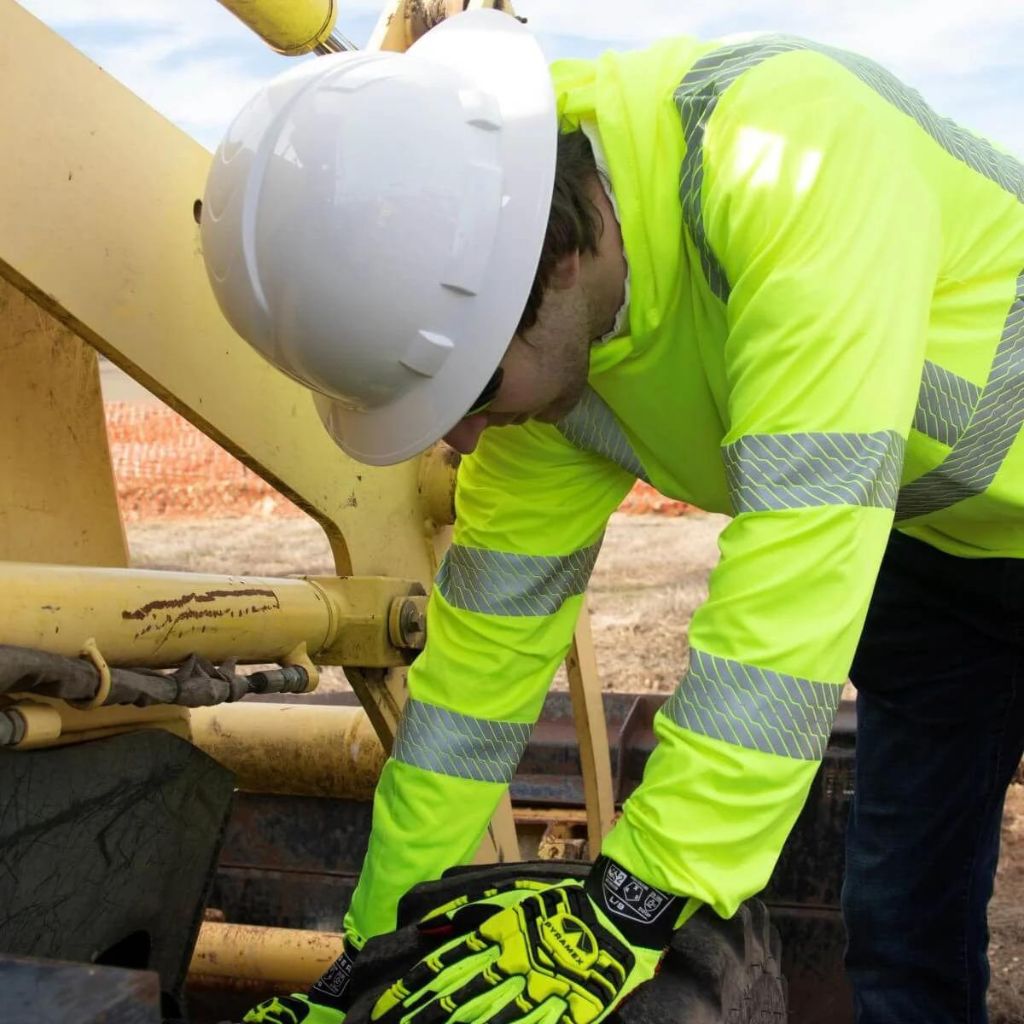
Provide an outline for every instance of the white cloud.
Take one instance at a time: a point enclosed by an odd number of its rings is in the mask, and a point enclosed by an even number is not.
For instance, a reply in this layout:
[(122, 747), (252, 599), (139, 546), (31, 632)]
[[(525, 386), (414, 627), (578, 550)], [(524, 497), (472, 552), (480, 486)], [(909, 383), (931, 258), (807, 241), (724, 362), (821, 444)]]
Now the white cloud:
[[(551, 57), (569, 39), (577, 53), (602, 41), (620, 45), (641, 45), (671, 34), (694, 34), (708, 39), (742, 31), (781, 31), (799, 34), (869, 55), (921, 90), (937, 109), (995, 136), (1020, 154), (1024, 152), (1024, 132), (1014, 95), (1003, 98), (991, 79), (1004, 73), (1020, 92), (1022, 77), (1019, 55), (1024, 37), (1024, 5), (1018, 0), (977, 0), (973, 5), (924, 0), (718, 0), (714, 3), (684, 3), (674, 0), (552, 0), (515, 0), (516, 8), (546, 42)], [(90, 57), (170, 119), (212, 146), (235, 112), (263, 80), (287, 65), (214, 0), (19, 0), (31, 12), (85, 48)], [(384, 0), (348, 0), (340, 5), (342, 32), (356, 20), (368, 25), (384, 7)]]
[(23, 6), (41, 20), (58, 30), (73, 28), (94, 27), (117, 29), (127, 32), (165, 31), (180, 39), (227, 39), (238, 38), (247, 32), (225, 8), (208, 0), (149, 0), (143, 3), (132, 0), (103, 0), (102, 4), (90, 0), (18, 0)]
[[(1020, 55), (1024, 40), (1024, 5), (1018, 0), (977, 0), (972, 4), (944, 3), (938, 0), (718, 0), (713, 3), (681, 3), (677, 0), (632, 0), (625, 15), (620, 0), (516, 0), (516, 11), (528, 17), (530, 26), (546, 40), (550, 57), (562, 36), (639, 47), (669, 35), (690, 34), (709, 40), (740, 32), (781, 32), (804, 36), (872, 57), (919, 90), (937, 110), (993, 137), (1019, 154), (1024, 154), (1024, 126), (1017, 112), (1024, 75)], [(991, 83), (1001, 76), (1004, 80), (1001, 90)]]
[(608, 0), (517, 0), (516, 7), (537, 31), (588, 38), (644, 42), (675, 34), (692, 34), (711, 39), (725, 31), (775, 31), (794, 32), (855, 49), (884, 62), (889, 61), (914, 70), (958, 73), (997, 63), (1017, 63), (1024, 30), (1024, 8), (1018, 0), (981, 0), (973, 4), (944, 4), (929, 0), (799, 0), (787, 3), (758, 0), (718, 0), (714, 3), (687, 4), (672, 0), (633, 0), (625, 14), (622, 4)]
[(211, 0), (108, 0), (20, 0), (25, 8), (83, 49), (89, 57), (161, 113), (212, 149), (235, 113), (269, 76), (287, 66), (287, 59), (278, 57), (227, 10)]
[(180, 56), (180, 50), (170, 48), (165, 38), (147, 42), (104, 47), (97, 59), (106, 70), (170, 120), (212, 148), (230, 121), (268, 76), (246, 66), (246, 59), (235, 56), (213, 56), (178, 59), (172, 68), (161, 67), (159, 62), (170, 56)]

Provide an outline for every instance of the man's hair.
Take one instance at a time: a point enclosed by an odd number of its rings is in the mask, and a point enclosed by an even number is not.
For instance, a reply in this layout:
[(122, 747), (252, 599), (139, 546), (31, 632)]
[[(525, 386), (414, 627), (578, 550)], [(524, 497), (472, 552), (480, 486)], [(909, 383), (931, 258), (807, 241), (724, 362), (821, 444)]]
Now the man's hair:
[(560, 258), (573, 251), (595, 253), (603, 225), (600, 213), (587, 194), (599, 176), (589, 140), (580, 128), (559, 134), (556, 155), (556, 165), (551, 210), (536, 275), (516, 333), (523, 333), (535, 324), (544, 294), (555, 266)]

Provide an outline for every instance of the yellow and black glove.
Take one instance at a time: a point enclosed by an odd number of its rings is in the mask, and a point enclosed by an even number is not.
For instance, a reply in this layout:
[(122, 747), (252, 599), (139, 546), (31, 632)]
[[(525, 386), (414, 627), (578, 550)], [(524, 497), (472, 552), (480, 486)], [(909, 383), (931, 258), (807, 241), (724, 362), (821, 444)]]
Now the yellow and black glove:
[(242, 1019), (242, 1024), (344, 1024), (345, 1013), (330, 1007), (326, 1007), (314, 1002), (306, 995), (299, 993), (294, 993), (288, 996), (270, 997), (248, 1011)]
[[(476, 901), (456, 900), (425, 917), (420, 930), (442, 938), (446, 928), (456, 935), (423, 959), (379, 998), (370, 1017), (377, 1024), (598, 1024), (634, 989), (654, 976), (670, 940), (683, 900), (645, 884), (608, 859), (600, 858), (585, 883), (573, 879), (549, 886), (526, 882), (507, 884)], [(465, 935), (467, 923), (474, 929)]]

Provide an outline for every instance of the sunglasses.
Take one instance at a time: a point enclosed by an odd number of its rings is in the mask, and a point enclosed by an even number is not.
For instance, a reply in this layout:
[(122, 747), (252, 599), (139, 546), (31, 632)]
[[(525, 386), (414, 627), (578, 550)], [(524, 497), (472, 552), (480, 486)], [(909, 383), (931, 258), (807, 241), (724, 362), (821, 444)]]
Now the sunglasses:
[(465, 414), (466, 417), (477, 414), (485, 410), (495, 399), (503, 380), (503, 369), (500, 365), (493, 374), (477, 399)]

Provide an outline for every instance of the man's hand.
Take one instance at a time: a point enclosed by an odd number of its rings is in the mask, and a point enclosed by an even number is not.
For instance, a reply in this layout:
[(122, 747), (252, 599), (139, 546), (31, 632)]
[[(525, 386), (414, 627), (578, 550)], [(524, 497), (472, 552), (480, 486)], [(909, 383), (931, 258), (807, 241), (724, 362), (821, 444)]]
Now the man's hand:
[[(587, 884), (572, 880), (549, 886), (507, 886), (475, 902), (456, 901), (428, 916), (419, 927), (432, 933), (473, 930), (455, 937), (423, 959), (379, 998), (371, 1015), (375, 1024), (470, 1024), (481, 1020), (493, 1024), (597, 1024), (638, 985), (653, 978), (670, 938), (677, 899), (645, 885), (602, 858)], [(633, 894), (641, 897), (636, 907), (631, 906)], [(609, 869), (616, 884), (608, 885)], [(626, 900), (618, 895), (625, 885)]]

